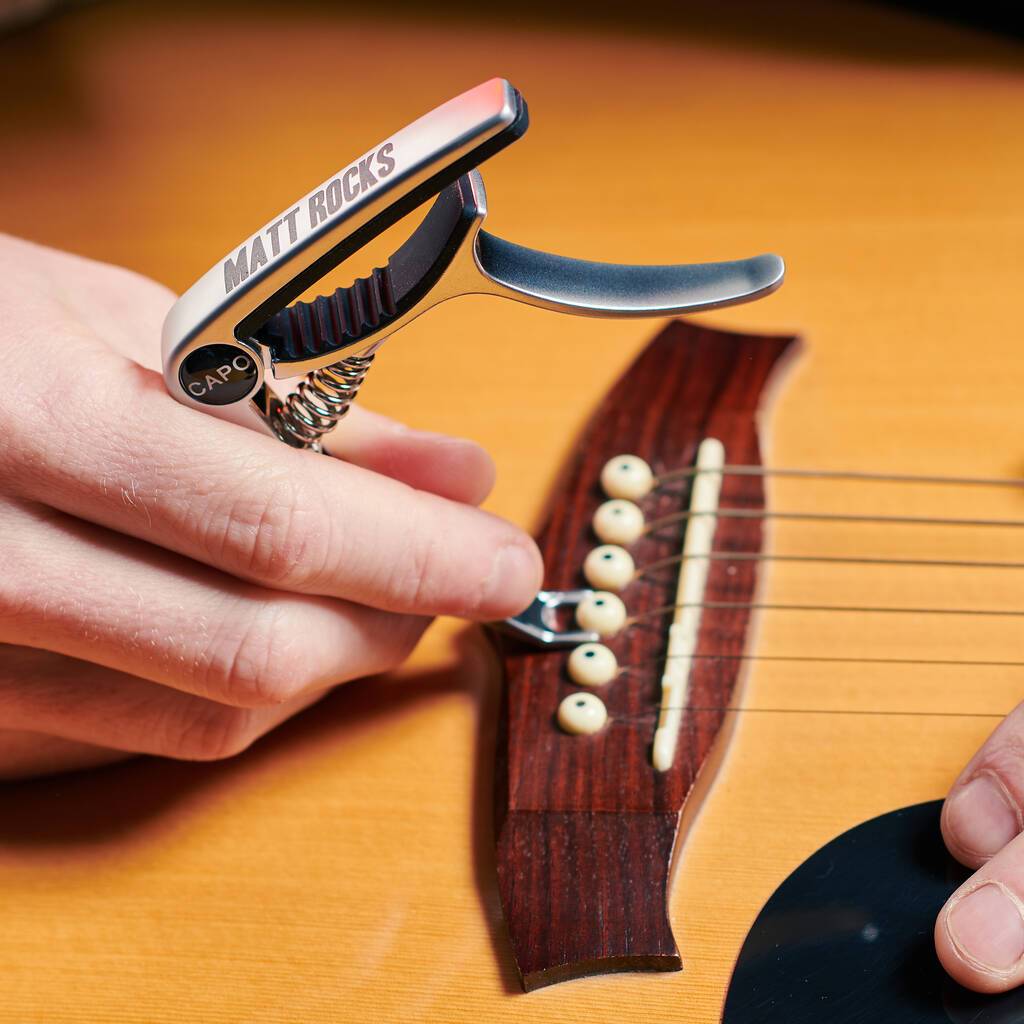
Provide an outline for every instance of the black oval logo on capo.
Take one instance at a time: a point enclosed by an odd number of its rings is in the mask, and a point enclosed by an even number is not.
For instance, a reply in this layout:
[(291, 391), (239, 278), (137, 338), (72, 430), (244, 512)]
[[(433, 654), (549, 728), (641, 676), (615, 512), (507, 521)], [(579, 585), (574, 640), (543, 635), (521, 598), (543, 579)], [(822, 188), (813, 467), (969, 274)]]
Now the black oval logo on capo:
[(197, 349), (184, 359), (179, 372), (179, 380), (185, 393), (201, 404), (220, 406), (231, 404), (246, 398), (253, 390), (258, 380), (259, 372), (254, 357), (240, 347), (226, 344), (214, 344)]

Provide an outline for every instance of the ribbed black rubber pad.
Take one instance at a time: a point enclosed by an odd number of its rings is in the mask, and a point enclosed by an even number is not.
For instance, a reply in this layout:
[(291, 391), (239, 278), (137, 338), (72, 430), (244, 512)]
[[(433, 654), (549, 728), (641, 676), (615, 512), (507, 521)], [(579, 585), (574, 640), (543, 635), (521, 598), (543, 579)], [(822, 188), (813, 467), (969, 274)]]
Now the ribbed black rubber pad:
[(320, 296), (308, 303), (301, 302), (282, 310), (270, 319), (257, 334), (258, 339), (269, 346), (278, 358), (299, 359), (347, 347), (398, 314), (390, 266), (374, 269), (369, 277), (356, 279), (350, 287), (337, 289), (332, 295)]

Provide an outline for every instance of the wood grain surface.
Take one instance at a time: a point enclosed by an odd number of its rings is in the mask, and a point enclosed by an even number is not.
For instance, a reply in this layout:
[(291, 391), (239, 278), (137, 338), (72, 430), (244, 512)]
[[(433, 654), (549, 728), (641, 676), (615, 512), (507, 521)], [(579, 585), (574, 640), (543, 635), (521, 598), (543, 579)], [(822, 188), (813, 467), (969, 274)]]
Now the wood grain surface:
[[(2, 41), (0, 224), (9, 232), (132, 267), (181, 290), (251, 229), (393, 129), (477, 81), (502, 73), (528, 97), (533, 123), (528, 136), (485, 168), (493, 230), (520, 243), (583, 257), (662, 262), (782, 253), (789, 282), (767, 301), (705, 317), (704, 322), (755, 333), (804, 335), (806, 354), (785, 373), (761, 426), (767, 464), (999, 476), (1024, 472), (1020, 255), (1024, 248), (1024, 135), (1015, 129), (1024, 101), (1024, 54), (1019, 44), (864, 5), (749, 4), (684, 7), (666, 2), (645, 7), (526, 4), (517, 15), (456, 2), (435, 13), (413, 5), (94, 4)], [(779, 656), (1022, 661), (1018, 621), (764, 613), (728, 755), (694, 823), (672, 887), (671, 924), (685, 959), (683, 972), (592, 978), (521, 995), (499, 911), (490, 831), (497, 663), (480, 635), (457, 622), (439, 622), (402, 673), (349, 686), (237, 759), (213, 766), (148, 760), (0, 789), (0, 1020), (14, 1022), (643, 1021), (716, 1021), (734, 958), (758, 909), (790, 869), (840, 830), (892, 807), (942, 795), (969, 755), (1022, 693), (1022, 671), (1012, 666), (767, 660)], [(473, 436), (495, 452), (500, 480), (488, 507), (532, 529), (586, 419), (656, 325), (580, 320), (475, 297), (442, 305), (385, 346), (360, 400), (419, 426)], [(766, 566), (766, 601), (1021, 608), (1024, 588), (1016, 573), (778, 562)], [(1024, 539), (1007, 531), (944, 531), (776, 521), (765, 544), (780, 553), (1007, 559), (1024, 557)], [(1020, 492), (770, 479), (767, 499), (774, 508), (1024, 517)]]
[[(567, 651), (537, 650), (503, 637), (500, 643), (505, 683), (498, 737), (495, 822), (499, 892), (517, 966), (526, 989), (600, 972), (679, 969), (680, 961), (668, 924), (668, 885), (681, 809), (705, 768), (733, 700), (754, 599), (759, 562), (739, 559), (710, 561), (703, 599), (718, 605), (702, 612), (676, 756), (668, 771), (654, 771), (650, 754), (672, 616), (660, 613), (676, 603), (679, 568), (642, 575), (621, 592), (630, 616), (642, 621), (606, 641), (624, 675), (600, 690), (611, 724), (592, 737), (568, 736), (555, 722), (559, 701), (578, 688), (566, 676)], [(659, 477), (693, 465), (699, 443), (710, 436), (723, 444), (728, 464), (761, 466), (756, 424), (759, 401), (774, 367), (795, 339), (735, 334), (674, 320), (650, 342), (594, 411), (565, 475), (550, 500), (551, 513), (537, 540), (546, 566), (545, 588), (570, 591), (588, 586), (581, 568), (595, 541), (590, 522), (605, 497), (599, 483), (603, 464), (625, 452), (641, 457)], [(754, 514), (751, 518), (720, 518), (715, 529), (715, 550), (757, 556), (762, 549), (763, 480), (759, 475), (724, 475), (719, 499), (722, 507)], [(678, 519), (648, 533), (629, 547), (638, 569), (679, 556), (687, 523)], [(692, 478), (659, 487), (641, 503), (647, 523), (668, 519), (690, 506)]]

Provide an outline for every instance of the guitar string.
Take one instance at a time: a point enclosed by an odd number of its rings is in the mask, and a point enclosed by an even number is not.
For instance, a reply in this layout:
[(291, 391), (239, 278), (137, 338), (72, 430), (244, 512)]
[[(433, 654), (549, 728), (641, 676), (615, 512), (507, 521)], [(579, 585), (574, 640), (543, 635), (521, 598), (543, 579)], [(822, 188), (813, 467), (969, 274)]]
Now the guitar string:
[(669, 471), (655, 476), (656, 483), (692, 477), (708, 472), (725, 475), (772, 477), (787, 477), (909, 484), (1024, 488), (1024, 478), (1001, 478), (924, 475), (847, 470), (838, 470), (809, 468), (765, 467), (754, 465), (727, 464), (720, 469), (708, 470), (689, 467)]
[(737, 610), (792, 611), (810, 613), (893, 614), (999, 617), (1024, 618), (1024, 609), (957, 608), (855, 605), (820, 605), (797, 603), (702, 601), (698, 602), (683, 602), (667, 605), (628, 617), (624, 625), (633, 625), (644, 620), (669, 613), (681, 608), (694, 607), (716, 610)]
[[(775, 655), (698, 653), (690, 656), (691, 660), (720, 661), (756, 661), (785, 663), (862, 664), (968, 668), (1024, 668), (1024, 661), (1006, 660), (930, 659), (795, 655)], [(972, 718), (998, 720), (1005, 718), (1012, 708), (1002, 712), (956, 711), (928, 711), (881, 709), (786, 707), (758, 707), (731, 705), (684, 705), (678, 709), (687, 712), (709, 713), (713, 712), (755, 714), (830, 715), (902, 717)], [(662, 711), (676, 708), (662, 707), (656, 698), (650, 701), (649, 710), (611, 716), (611, 723), (648, 725), (657, 721)], [(643, 661), (620, 666), (619, 675), (636, 676), (639, 670), (652, 665), (661, 665), (670, 660), (672, 656), (653, 656)]]
[[(770, 655), (748, 654), (697, 653), (689, 656), (693, 660), (761, 661), (787, 663), (861, 664), (951, 667), (1024, 668), (1024, 660), (991, 660), (881, 657), (863, 656)], [(661, 664), (669, 660), (688, 657), (686, 655), (654, 655), (649, 658), (620, 666), (620, 671), (624, 673), (636, 671), (650, 664)]]
[[(1006, 569), (1024, 569), (1024, 563), (963, 560), (713, 552), (703, 556), (673, 556), (637, 569), (637, 576), (678, 564), (690, 557), (724, 560), (809, 562), (831, 564)], [(720, 470), (723, 475), (810, 478), (908, 484), (1024, 488), (1024, 479), (914, 475), (851, 471), (727, 465)], [(688, 606), (716, 609), (746, 609), (818, 613), (951, 615), (1024, 618), (1024, 610), (927, 608), (783, 604), (759, 602), (699, 602), (670, 605), (626, 619), (629, 625)], [(714, 513), (725, 518), (766, 519), (929, 526), (1023, 528), (1024, 520), (797, 512), (727, 508)], [(891, 710), (883, 709), (751, 707), (732, 705), (688, 705), (679, 709), (692, 713), (795, 715), (825, 715), (1002, 720), (1008, 712)], [(693, 654), (692, 659), (837, 664), (882, 664), (924, 666), (1024, 668), (1024, 661), (855, 657), (799, 655), (713, 654)], [(654, 700), (649, 711), (612, 717), (611, 725), (654, 724), (664, 709)], [(646, 534), (692, 517), (688, 510), (651, 521), (645, 529)], [(691, 467), (657, 475), (656, 483), (693, 477), (705, 471)], [(635, 673), (643, 663), (621, 666), (622, 674)], [(663, 664), (670, 658), (655, 656), (649, 662)]]
[(657, 721), (661, 710), (677, 710), (700, 713), (823, 716), (916, 718), (921, 717), (952, 719), (968, 719), (1003, 720), (1012, 708), (1004, 712), (956, 711), (927, 711), (878, 709), (755, 707), (728, 705), (705, 705), (664, 708), (657, 705), (650, 712), (610, 715), (609, 725), (648, 725)]
[[(824, 612), (829, 611), (871, 614), (942, 614), (975, 616), (1024, 617), (1024, 610), (915, 608), (884, 606), (848, 606), (780, 604), (757, 602), (698, 602), (666, 606), (631, 618), (626, 622), (631, 625), (642, 618), (674, 611), (678, 607), (697, 606), (715, 609), (757, 609), (775, 611)], [(690, 655), (693, 660), (715, 660), (797, 662), (832, 664), (891, 664), (921, 666), (1024, 668), (1023, 661), (882, 658), (796, 655), (725, 655), (712, 653)], [(712, 706), (684, 706), (681, 710), (691, 712), (705, 712), (815, 715), (820, 714), (859, 715), (897, 717), (929, 717), (1003, 719), (1008, 712), (953, 712), (901, 711), (877, 709), (764, 708), (730, 705)], [(654, 699), (649, 711), (628, 715), (614, 715), (612, 721), (622, 724), (653, 723), (665, 709)], [(665, 656), (654, 656), (646, 662), (623, 665), (619, 671), (623, 674), (633, 674), (645, 664), (663, 664), (672, 658)]]
[(667, 526), (699, 516), (706, 517), (741, 519), (764, 519), (898, 525), (970, 527), (1024, 528), (1024, 519), (987, 519), (847, 513), (808, 512), (800, 511), (778, 511), (763, 509), (745, 509), (725, 507), (712, 512), (693, 513), (689, 510), (683, 510), (661, 517), (646, 524), (645, 533), (650, 533)]
[(783, 554), (748, 552), (714, 551), (707, 554), (681, 554), (669, 556), (636, 568), (634, 579), (692, 560), (768, 562), (775, 561), (788, 562), (860, 565), (932, 567), (941, 568), (1006, 569), (1024, 570), (1024, 562), (1012, 562), (942, 559), (924, 559), (868, 556), (860, 557), (848, 556)]
[[(698, 654), (690, 655), (691, 660), (744, 662), (755, 661), (786, 663), (873, 665), (894, 665), (918, 667), (989, 668), (1024, 668), (1024, 661), (891, 658), (798, 655)], [(820, 713), (907, 715), (937, 715), (945, 717), (1005, 717), (1005, 713), (998, 715), (994, 712), (937, 712), (895, 711), (875, 709), (838, 709), (790, 708), (769, 709), (730, 705), (686, 706), (681, 710), (751, 712), (756, 711), (774, 711), (781, 713), (815, 714)], [(653, 656), (642, 661), (620, 666), (618, 675), (636, 677), (644, 670), (673, 660), (673, 656)], [(657, 716), (660, 710), (660, 703), (656, 699), (651, 701), (651, 711), (643, 712), (646, 717)]]
[[(698, 654), (688, 656), (693, 660), (718, 661), (757, 661), (785, 663), (864, 664), (969, 668), (1024, 668), (1024, 661), (888, 658), (799, 655)], [(949, 711), (909, 711), (905, 710), (840, 708), (836, 709), (800, 707), (788, 708), (769, 708), (731, 705), (686, 705), (679, 710), (695, 712), (760, 713), (809, 715), (826, 714), (901, 717), (931, 717), (1003, 719), (1011, 708), (1004, 712)], [(627, 723), (651, 723), (656, 721), (662, 710), (673, 710), (673, 708), (662, 708), (657, 699), (651, 699), (650, 710), (627, 715), (614, 715), (611, 721)], [(641, 669), (671, 661), (673, 656), (653, 656), (645, 661), (620, 666), (619, 674), (635, 676)]]
[[(962, 560), (783, 555), (748, 553), (714, 552), (699, 556), (674, 555), (639, 568), (636, 575), (679, 564), (688, 559), (817, 562), (829, 564), (898, 565), (929, 567), (1019, 569), (1024, 567), (1024, 563)], [(692, 602), (672, 604), (627, 618), (629, 625), (685, 607), (698, 607), (716, 609), (748, 609), (877, 614), (928, 614), (1024, 617), (1024, 610), (919, 608), (872, 606), (847, 606), (728, 602)], [(838, 522), (880, 522), (904, 525), (999, 526), (1024, 527), (1024, 520), (982, 519), (959, 519), (939, 517), (875, 516), (838, 513), (798, 513), (761, 510), (718, 509), (715, 516), (749, 519), (766, 518), (814, 519)], [(899, 479), (926, 482), (989, 483), (995, 482), (988, 478), (899, 477)], [(687, 510), (653, 521), (647, 528), (650, 532), (662, 525), (690, 518), (692, 514)]]
[[(754, 609), (776, 611), (835, 612), (874, 614), (925, 614), (1009, 617), (1023, 617), (1023, 610), (920, 608), (881, 606), (851, 606), (784, 604), (757, 602), (699, 602), (700, 607), (724, 609)], [(783, 556), (742, 553), (717, 552), (705, 557), (727, 560), (737, 558), (751, 560), (783, 560), (855, 564), (972, 568), (1024, 568), (1024, 563), (913, 559), (849, 558), (834, 556)], [(813, 661), (831, 663), (942, 665), (1019, 667), (1024, 667), (1024, 662), (946, 659), (887, 659), (863, 657), (852, 658), (801, 656), (779, 656), (737, 655), (736, 660)], [(631, 624), (667, 613), (685, 605), (672, 604), (631, 617), (626, 623)], [(669, 559), (642, 568), (638, 573), (670, 564)], [(698, 658), (720, 658), (729, 656), (711, 654), (692, 656)], [(663, 664), (668, 659), (663, 656), (651, 659)], [(675, 563), (684, 561), (684, 556), (672, 556)], [(627, 671), (633, 666), (623, 666), (623, 671)]]

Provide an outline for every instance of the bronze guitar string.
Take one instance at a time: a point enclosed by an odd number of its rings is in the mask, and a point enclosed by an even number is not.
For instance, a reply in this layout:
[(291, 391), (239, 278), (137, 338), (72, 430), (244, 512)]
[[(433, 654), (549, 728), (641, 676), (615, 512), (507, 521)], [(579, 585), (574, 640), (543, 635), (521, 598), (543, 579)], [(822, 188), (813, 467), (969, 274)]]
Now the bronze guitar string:
[(774, 611), (793, 611), (813, 613), (899, 614), (1004, 617), (1024, 617), (1024, 609), (938, 608), (934, 607), (874, 606), (842, 605), (819, 605), (796, 603), (704, 601), (700, 602), (684, 602), (664, 606), (627, 618), (626, 623), (630, 625), (671, 612), (679, 608), (694, 607), (723, 610), (748, 609)]
[(819, 555), (783, 554), (767, 554), (751, 552), (713, 551), (707, 554), (673, 555), (636, 568), (634, 581), (655, 572), (689, 561), (704, 559), (716, 561), (796, 562), (807, 563), (947, 568), (999, 569), (1024, 569), (1024, 562), (1011, 562), (964, 560), (924, 559), (868, 556), (864, 557)]
[(799, 708), (724, 706), (684, 706), (677, 708), (658, 706), (648, 713), (631, 715), (620, 715), (609, 719), (608, 726), (648, 726), (657, 721), (661, 710), (680, 710), (687, 713), (730, 713), (782, 715), (806, 715), (864, 717), (937, 718), (1003, 720), (1012, 710), (996, 712), (954, 711), (939, 711), (927, 712), (911, 710)]
[[(1024, 660), (927, 659), (861, 656), (775, 655), (709, 653), (696, 653), (688, 656), (693, 660), (716, 660), (812, 663), (898, 665), (944, 667), (958, 667), (1024, 668)], [(676, 656), (655, 656), (644, 661), (620, 666), (620, 673), (624, 674), (641, 669), (652, 663), (662, 664)]]
[(658, 474), (654, 479), (656, 483), (694, 477), (705, 472), (714, 472), (721, 475), (810, 478), (889, 483), (906, 483), (910, 484), (1024, 488), (1024, 478), (1001, 478), (922, 475), (834, 469), (770, 467), (726, 464), (719, 470), (710, 471), (689, 467)]
[[(758, 510), (725, 507), (717, 510), (714, 514), (717, 518), (792, 520), (899, 525), (1024, 528), (1024, 519), (985, 519), (843, 513)], [(646, 525), (645, 533), (651, 533), (665, 526), (677, 523), (705, 513), (693, 513), (687, 509), (652, 521)]]
[[(690, 560), (818, 563), (827, 564), (967, 569), (1024, 570), (1024, 562), (862, 556), (841, 556), (715, 551), (701, 555), (674, 555), (637, 567), (634, 580)], [(1024, 489), (1024, 479), (919, 475), (857, 471), (725, 465), (721, 475), (780, 477), (963, 487), (991, 487)], [(678, 607), (695, 606), (717, 609), (742, 609), (815, 613), (943, 615), (1024, 618), (1024, 609), (1005, 609), (783, 604), (764, 602), (697, 602), (667, 605), (627, 619), (628, 626), (675, 611)], [(837, 522), (841, 523), (990, 528), (1023, 528), (1024, 520), (802, 512), (724, 508), (714, 514), (728, 518), (765, 519)], [(834, 715), (888, 717), (915, 717), (1000, 720), (1011, 711), (939, 711), (763, 707), (686, 705), (678, 709), (688, 713)], [(1024, 668), (1024, 661), (852, 657), (795, 655), (725, 655), (708, 653), (691, 655), (691, 659), (840, 664), (878, 664), (919, 666)], [(624, 726), (651, 725), (665, 708), (653, 700), (649, 713), (616, 716), (608, 724)], [(645, 534), (669, 525), (688, 520), (693, 513), (684, 510), (647, 523)], [(703, 471), (690, 467), (655, 476), (656, 485), (678, 479), (691, 480)], [(648, 665), (662, 665), (672, 658), (659, 655), (648, 662), (620, 666), (620, 675), (634, 675)]]

